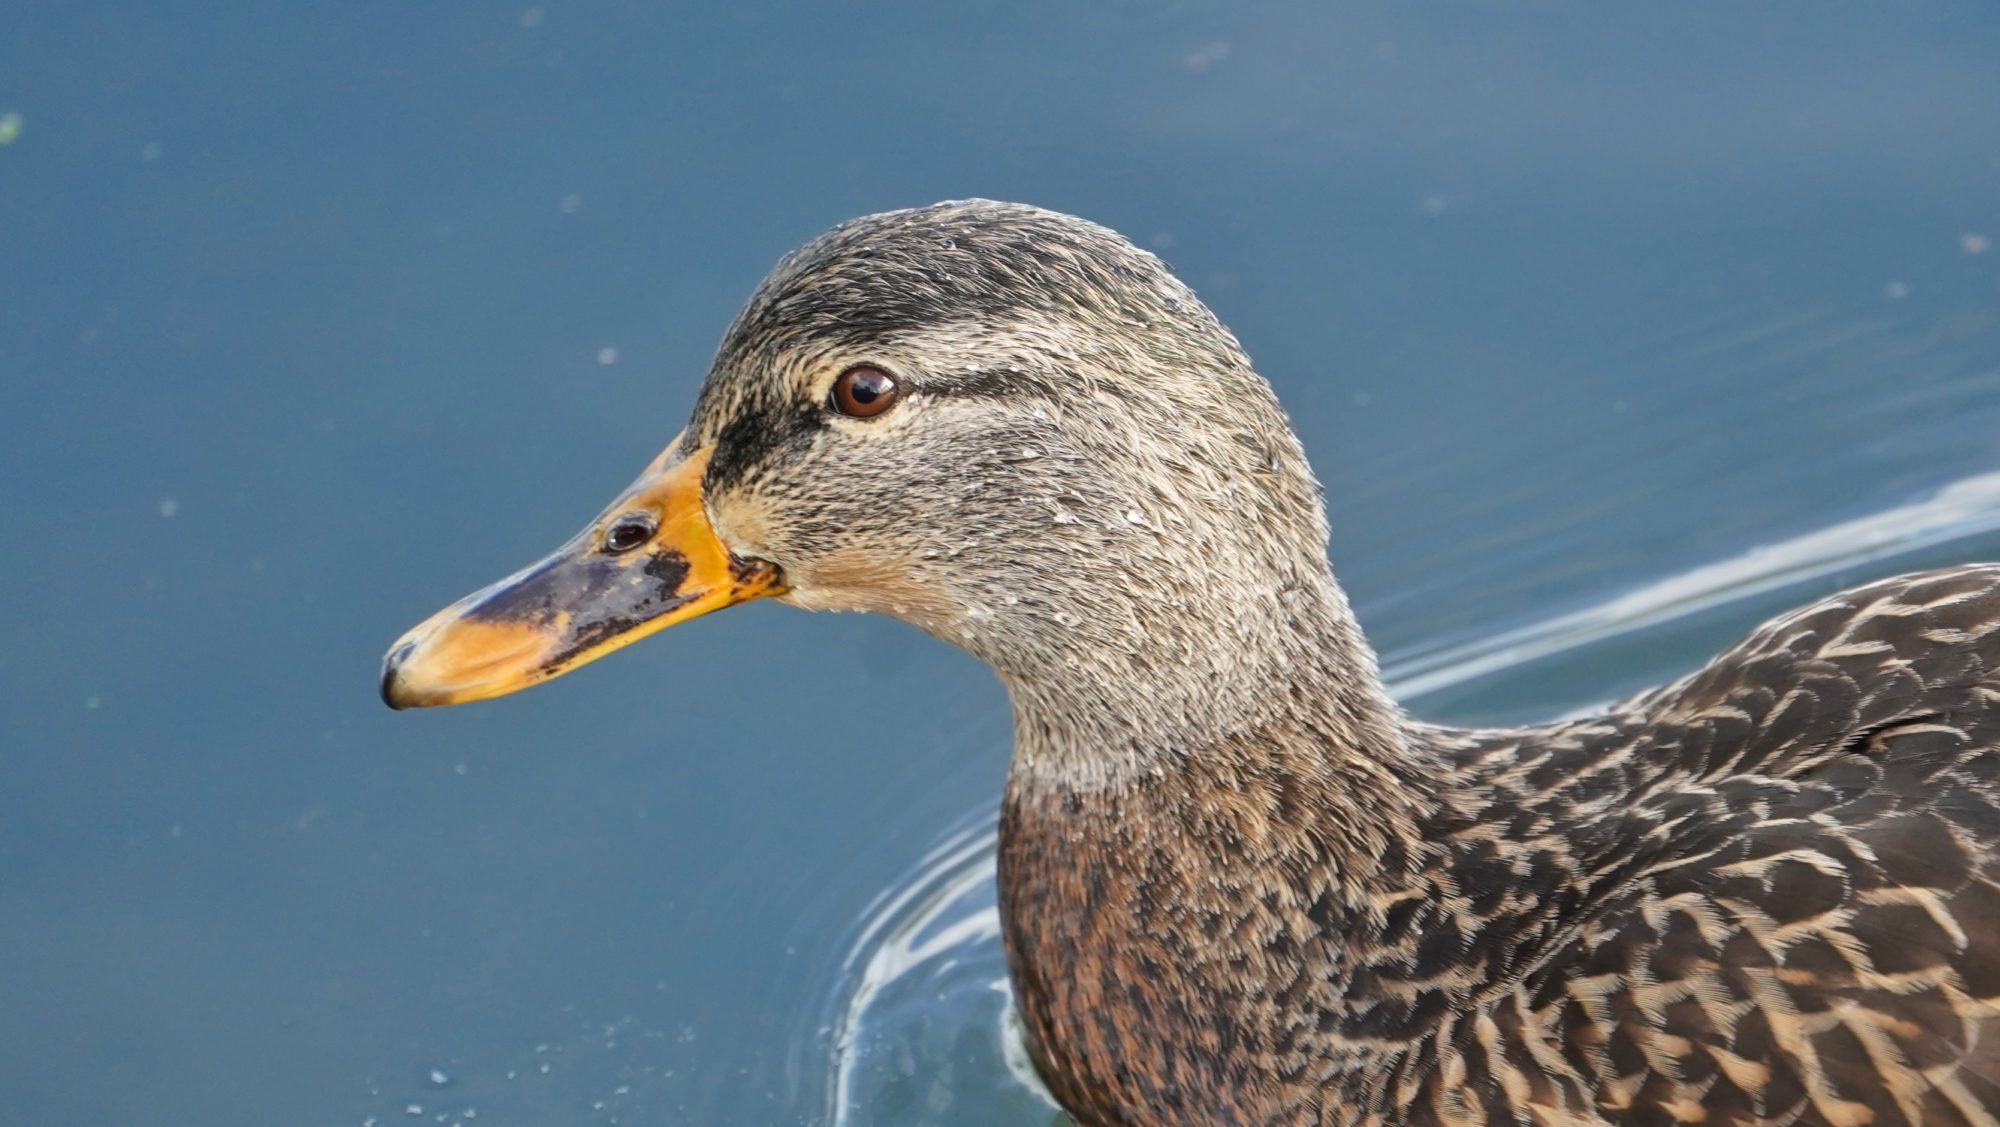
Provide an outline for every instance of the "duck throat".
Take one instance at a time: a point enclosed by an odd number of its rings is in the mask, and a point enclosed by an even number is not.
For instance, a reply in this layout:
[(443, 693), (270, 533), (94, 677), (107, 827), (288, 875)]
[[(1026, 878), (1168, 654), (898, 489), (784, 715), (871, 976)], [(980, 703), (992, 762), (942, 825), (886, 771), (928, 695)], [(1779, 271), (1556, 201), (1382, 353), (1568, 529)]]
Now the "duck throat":
[(1258, 585), (1243, 581), (1199, 583), (1153, 598), (1126, 591), (1126, 597), (1055, 615), (1066, 626), (993, 660), (1014, 705), (1015, 748), (1010, 785), (1079, 792), (1128, 788), (1143, 779), (1181, 771), (1196, 760), (1250, 765), (1265, 760), (1313, 775), (1353, 774), (1415, 777), (1399, 767), (1408, 753), (1402, 716), (1381, 685), (1377, 666), (1343, 594), (1323, 564), (1295, 569)]
[(1368, 647), (1330, 574), (1319, 584), (1297, 584), (1170, 651), (1097, 649), (1090, 660), (1064, 660), (1055, 671), (1002, 670), (1015, 708), (1015, 746), (1004, 803), (1003, 854), (1009, 832), (1065, 844), (1066, 859), (1044, 857), (1038, 864), (1086, 864), (1119, 871), (1148, 848), (1162, 866), (1183, 868), (1225, 900), (1230, 882), (1308, 871), (1342, 904), (1359, 905), (1401, 877), (1392, 869), (1435, 848), (1425, 835), (1451, 813), (1453, 801), (1431, 740), (1388, 699)]

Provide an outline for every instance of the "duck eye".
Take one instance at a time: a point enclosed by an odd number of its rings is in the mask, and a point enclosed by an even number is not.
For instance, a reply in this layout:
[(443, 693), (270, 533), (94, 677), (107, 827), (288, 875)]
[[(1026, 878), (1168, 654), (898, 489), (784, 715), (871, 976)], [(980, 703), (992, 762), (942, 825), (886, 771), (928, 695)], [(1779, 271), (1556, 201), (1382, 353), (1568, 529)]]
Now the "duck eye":
[(630, 513), (617, 518), (606, 531), (604, 537), (604, 547), (612, 553), (625, 553), (637, 548), (651, 539), (657, 530), (657, 523), (651, 515), (646, 513)]
[(858, 418), (871, 418), (883, 414), (897, 401), (900, 391), (898, 384), (892, 376), (878, 368), (867, 366), (857, 366), (842, 373), (834, 382), (831, 393), (831, 406), (842, 414)]

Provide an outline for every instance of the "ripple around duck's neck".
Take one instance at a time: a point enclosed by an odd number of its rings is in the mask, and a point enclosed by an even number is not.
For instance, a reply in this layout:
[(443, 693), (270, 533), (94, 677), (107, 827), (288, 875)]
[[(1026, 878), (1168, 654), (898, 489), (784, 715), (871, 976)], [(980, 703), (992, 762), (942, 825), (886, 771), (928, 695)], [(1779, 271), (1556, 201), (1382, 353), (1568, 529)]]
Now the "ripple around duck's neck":
[[(845, 989), (830, 1003), (823, 1043), (827, 1052), (824, 1122), (840, 1126), (947, 1121), (961, 1125), (1046, 1122), (1056, 1107), (1034, 1078), (1011, 1022), (994, 882), (996, 819), (991, 809), (964, 820), (927, 854), (910, 879), (878, 896), (863, 914), (838, 979)], [(1390, 658), (1384, 672), (1393, 697), (1406, 702), (1726, 607), (1767, 612), (1779, 608), (1754, 606), (1763, 596), (1817, 594), (1831, 575), (1851, 579), (1990, 554), (2000, 546), (1983, 540), (2000, 531), (2000, 472), (1954, 482), (1931, 497), (1762, 547), (1649, 584), (1597, 604), (1473, 642)], [(1747, 612), (1738, 626), (1747, 627), (1757, 616)]]
[[(853, 985), (831, 1028), (828, 1123), (846, 1124), (876, 1121), (862, 1112), (874, 1105), (855, 1101), (869, 1016), (886, 996), (927, 968), (969, 969), (951, 962), (954, 949), (998, 963), (984, 973), (970, 976), (969, 984), (1000, 999), (997, 1010), (1006, 1012), (1004, 957), (1000, 955), (1000, 924), (996, 900), (994, 863), (997, 844), (997, 816), (991, 809), (963, 823), (930, 852), (910, 882), (878, 898), (867, 914), (845, 964), (842, 981)], [(1007, 1070), (1053, 1108), (1023, 1060), (1018, 1068), (1006, 1060)], [(1010, 1031), (996, 1040), (1008, 1045), (1015, 1044)]]

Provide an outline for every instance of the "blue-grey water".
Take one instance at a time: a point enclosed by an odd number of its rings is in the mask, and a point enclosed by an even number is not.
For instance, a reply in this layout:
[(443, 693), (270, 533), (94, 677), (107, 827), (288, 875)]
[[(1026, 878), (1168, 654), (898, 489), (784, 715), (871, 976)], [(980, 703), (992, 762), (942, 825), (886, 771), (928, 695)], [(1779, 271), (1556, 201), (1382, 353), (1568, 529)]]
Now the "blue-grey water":
[(677, 430), (733, 307), (782, 251), (851, 214), (966, 195), (1022, 199), (1095, 217), (1166, 255), (1239, 333), (1287, 403), (1328, 488), (1337, 565), (1396, 682), (1426, 715), (1470, 723), (1549, 718), (1678, 673), (1768, 613), (1847, 581), (1999, 553), (2000, 320), (2000, 11), (1989, 3), (1755, 4), (1081, 2), (300, 4), (14, 0), (0, 24), (0, 1123), (50, 1125), (1048, 1124), (1053, 1113), (1009, 1070), (985, 842), (1008, 750), (1004, 696), (978, 664), (892, 621), (751, 606), (688, 624), (535, 692), (466, 708), (392, 715), (374, 697), (378, 655), (405, 626), (566, 538)]

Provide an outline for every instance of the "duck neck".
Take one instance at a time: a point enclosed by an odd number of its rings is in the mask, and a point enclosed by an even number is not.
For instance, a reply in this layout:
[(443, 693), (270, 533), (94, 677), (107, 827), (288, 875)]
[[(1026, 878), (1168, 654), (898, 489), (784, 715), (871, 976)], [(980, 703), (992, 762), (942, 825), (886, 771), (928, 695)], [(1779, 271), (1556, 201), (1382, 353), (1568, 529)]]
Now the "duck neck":
[(1125, 620), (1077, 630), (1074, 645), (1050, 647), (1038, 664), (1000, 668), (1014, 705), (1016, 745), (1009, 790), (1055, 794), (1123, 791), (1223, 772), (1285, 775), (1312, 789), (1317, 809), (1352, 807), (1357, 818), (1411, 825), (1436, 803), (1417, 767), (1422, 752), (1381, 684), (1376, 662), (1340, 589), (1322, 562), (1282, 576), (1259, 589), (1241, 583), (1189, 584), (1193, 591), (1175, 599), (1132, 600)]
[[(1214, 632), (1163, 654), (1150, 646), (1142, 663), (1104, 656), (1065, 677), (1008, 672), (1016, 713), (1016, 750), (999, 828), (998, 882), (1004, 943), (1029, 1053), (1059, 1100), (1084, 1122), (1137, 1122), (1152, 1109), (1175, 1107), (1177, 1122), (1277, 1122), (1286, 1088), (1243, 1062), (1282, 1059), (1300, 1044), (1285, 1015), (1304, 1012), (1345, 1026), (1362, 1020), (1378, 1000), (1350, 938), (1379, 934), (1384, 906), (1415, 898), (1449, 797), (1423, 737), (1389, 702), (1344, 600), (1329, 577), (1248, 609), (1245, 621), (1213, 617)], [(1366, 1036), (1326, 1054), (1343, 1076), (1366, 1076), (1375, 1061)], [(1235, 1046), (1233, 1052), (1188, 1052), (1186, 1044)], [(1324, 978), (1296, 977), (1296, 966), (1313, 966)]]

